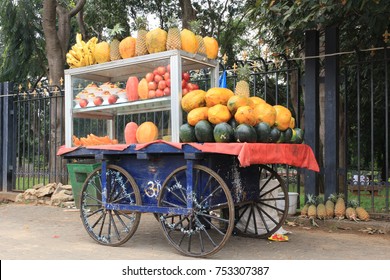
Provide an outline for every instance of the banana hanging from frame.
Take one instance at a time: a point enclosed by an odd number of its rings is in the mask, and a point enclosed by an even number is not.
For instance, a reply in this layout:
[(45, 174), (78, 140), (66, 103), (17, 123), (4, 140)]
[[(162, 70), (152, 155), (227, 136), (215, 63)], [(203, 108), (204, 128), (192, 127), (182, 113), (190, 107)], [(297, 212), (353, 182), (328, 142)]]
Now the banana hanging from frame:
[(73, 45), (66, 55), (66, 61), (70, 68), (74, 68), (92, 65), (96, 63), (94, 56), (94, 50), (98, 40), (96, 37), (92, 37), (91, 39), (86, 42), (82, 40), (82, 36), (79, 32), (76, 35), (76, 44)]

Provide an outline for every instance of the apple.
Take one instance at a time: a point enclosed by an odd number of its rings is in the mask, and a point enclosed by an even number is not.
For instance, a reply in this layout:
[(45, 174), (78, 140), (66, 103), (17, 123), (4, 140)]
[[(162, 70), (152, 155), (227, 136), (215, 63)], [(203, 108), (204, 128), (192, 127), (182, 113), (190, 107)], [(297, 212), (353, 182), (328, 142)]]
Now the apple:
[(188, 72), (183, 72), (182, 74), (182, 78), (186, 81), (188, 82), (190, 80), (190, 76)]
[(170, 74), (171, 73), (167, 72), (163, 75), (164, 80), (166, 80), (170, 79)]
[(98, 96), (94, 98), (93, 103), (97, 106), (102, 105), (103, 101), (104, 101), (102, 97)]
[(170, 78), (166, 80), (165, 79), (166, 86), (169, 87), (170, 87), (171, 78), (170, 80)]
[(157, 68), (153, 70), (153, 74), (156, 75), (158, 74)]
[(154, 81), (152, 81), (148, 83), (148, 89), (151, 90), (156, 90), (157, 88), (157, 83)]
[(166, 67), (167, 72), (170, 72), (171, 71), (171, 67), (169, 63)]
[(157, 68), (157, 73), (162, 76), (166, 73), (166, 68), (164, 66), (160, 66), (158, 67)]
[(167, 87), (162, 91), (164, 91), (164, 95), (166, 96), (170, 96), (171, 95), (171, 91), (169, 87)]
[(187, 87), (188, 91), (192, 91), (194, 88), (192, 83), (187, 83), (186, 89)]
[(186, 88), (187, 84), (187, 80), (186, 82), (183, 78), (182, 83), (182, 87), (183, 89)]
[(154, 90), (149, 90), (148, 94), (148, 98), (155, 98), (156, 96), (156, 91)]
[(155, 97), (163, 97), (164, 95), (164, 91), (161, 89), (157, 89), (155, 93)]
[(162, 90), (167, 87), (166, 85), (166, 81), (162, 80), (158, 83), (158, 89), (161, 89)]
[(152, 73), (147, 73), (145, 77), (146, 81), (149, 82), (153, 81), (154, 79), (154, 74)]
[(193, 90), (198, 90), (199, 88), (200, 87), (196, 84), (192, 84), (193, 88)]
[(162, 76), (158, 74), (157, 73), (154, 77), (154, 81), (157, 83), (161, 81), (162, 79), (163, 81), (163, 76)]
[(113, 94), (109, 96), (108, 101), (109, 104), (113, 104), (116, 103), (119, 98), (116, 94)]
[(187, 88), (183, 88), (182, 91), (182, 96), (184, 96), (188, 93), (188, 89)]
[(88, 104), (88, 100), (86, 99), (81, 99), (79, 103), (80, 107), (85, 108)]

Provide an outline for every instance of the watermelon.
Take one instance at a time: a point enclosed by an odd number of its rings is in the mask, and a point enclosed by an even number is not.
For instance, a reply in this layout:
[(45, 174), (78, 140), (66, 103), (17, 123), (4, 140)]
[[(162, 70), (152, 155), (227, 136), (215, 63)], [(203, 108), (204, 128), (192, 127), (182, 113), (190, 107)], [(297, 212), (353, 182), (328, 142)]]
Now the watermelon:
[(223, 122), (216, 125), (215, 126), (213, 132), (213, 134), (215, 142), (225, 143), (232, 142), (234, 139), (234, 131), (232, 127), (228, 124), (229, 123)]
[(194, 127), (187, 123), (184, 124), (179, 127), (179, 137), (181, 142), (196, 142), (195, 129)]
[(205, 120), (200, 120), (195, 126), (195, 135), (198, 142), (214, 142), (213, 127), (209, 121)]
[(268, 139), (268, 142), (271, 143), (277, 143), (279, 140), (281, 133), (279, 129), (277, 129), (274, 125), (271, 129)]
[(257, 137), (257, 142), (263, 143), (267, 143), (271, 129), (268, 123), (264, 122), (260, 122), (255, 126), (254, 127), (256, 131)]
[(247, 124), (239, 124), (234, 131), (235, 138), (237, 142), (239, 142), (244, 143), (242, 142), (254, 143), (257, 141), (257, 137), (256, 130), (251, 126)]

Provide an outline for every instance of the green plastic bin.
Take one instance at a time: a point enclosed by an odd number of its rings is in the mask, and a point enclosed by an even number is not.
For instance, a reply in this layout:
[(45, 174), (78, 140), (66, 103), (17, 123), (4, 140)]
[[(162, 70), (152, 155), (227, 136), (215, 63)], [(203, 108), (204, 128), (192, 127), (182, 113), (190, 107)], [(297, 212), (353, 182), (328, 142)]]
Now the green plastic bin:
[(82, 188), (85, 181), (87, 177), (94, 169), (98, 168), (101, 164), (99, 163), (88, 164), (86, 163), (70, 163), (72, 164), (67, 164), (67, 167), (70, 180), (76, 208), (80, 209), (80, 197)]

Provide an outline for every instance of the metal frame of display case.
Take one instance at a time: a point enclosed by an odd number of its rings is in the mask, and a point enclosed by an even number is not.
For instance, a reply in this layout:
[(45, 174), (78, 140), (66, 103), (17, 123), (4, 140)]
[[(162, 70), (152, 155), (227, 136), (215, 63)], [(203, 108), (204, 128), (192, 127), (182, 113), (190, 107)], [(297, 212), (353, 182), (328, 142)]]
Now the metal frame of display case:
[[(172, 142), (179, 142), (179, 127), (183, 123), (181, 106), (182, 90), (181, 84), (182, 78), (182, 72), (192, 70), (198, 70), (206, 68), (210, 68), (210, 86), (213, 87), (217, 86), (219, 74), (218, 63), (216, 60), (210, 60), (203, 56), (189, 53), (179, 50), (173, 50), (151, 54), (99, 64), (83, 67), (65, 70), (65, 147), (72, 147), (73, 123), (73, 118), (84, 118), (107, 119), (108, 135), (115, 138), (114, 132), (115, 130), (114, 117), (120, 115), (171, 110), (171, 130)], [(127, 102), (116, 104), (76, 109), (73, 108), (74, 90), (73, 79), (82, 79), (97, 82), (118, 82), (127, 81), (129, 76), (143, 77), (146, 73), (151, 72), (157, 67), (170, 64), (171, 70), (171, 96)]]

